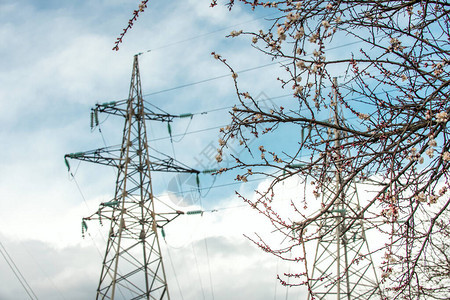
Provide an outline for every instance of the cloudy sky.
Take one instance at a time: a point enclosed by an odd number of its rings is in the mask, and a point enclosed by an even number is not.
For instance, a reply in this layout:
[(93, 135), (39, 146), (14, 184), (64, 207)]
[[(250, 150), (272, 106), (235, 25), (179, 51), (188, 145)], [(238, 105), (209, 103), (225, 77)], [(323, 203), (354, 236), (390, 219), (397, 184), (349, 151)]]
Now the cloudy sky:
[[(152, 147), (176, 156), (178, 160), (198, 169), (216, 167), (210, 149), (217, 146), (218, 128), (229, 123), (227, 109), (235, 104), (232, 81), (227, 69), (209, 55), (213, 51), (221, 53), (239, 72), (272, 63), (250, 47), (249, 39), (225, 39), (232, 29), (256, 30), (265, 26), (263, 17), (270, 15), (270, 11), (252, 11), (237, 7), (230, 13), (223, 7), (209, 8), (209, 0), (164, 1), (154, 0), (126, 36), (118, 52), (110, 50), (139, 1), (120, 0), (70, 1), (42, 0), (33, 1), (1, 0), (0, 5), (0, 110), (1, 165), (0, 180), (0, 240), (4, 255), (6, 250), (39, 299), (92, 299), (97, 285), (104, 248), (104, 233), (98, 224), (89, 224), (89, 233), (84, 240), (81, 236), (81, 218), (94, 212), (100, 202), (109, 200), (114, 190), (114, 171), (107, 168), (71, 162), (75, 179), (69, 176), (63, 158), (64, 154), (120, 143), (122, 121), (100, 116), (102, 134), (98, 129), (91, 132), (89, 125), (89, 110), (94, 104), (127, 98), (133, 55), (142, 51), (140, 66), (143, 92), (147, 101), (172, 114), (194, 113), (192, 120), (184, 119), (173, 124), (174, 141), (172, 150), (166, 124), (152, 124), (149, 128), (149, 139)], [(186, 211), (195, 209), (218, 210), (200, 215), (179, 218), (167, 227), (163, 252), (172, 299), (231, 299), (276, 299), (302, 299), (300, 289), (287, 290), (275, 282), (277, 272), (287, 272), (290, 267), (255, 248), (243, 235), (255, 232), (270, 232), (271, 228), (233, 195), (235, 189), (250, 196), (261, 180), (242, 186), (234, 185), (230, 175), (217, 178), (201, 177), (202, 197), (192, 190), (191, 179), (182, 177), (184, 184), (180, 187), (172, 174), (154, 174), (154, 191), (165, 201)], [(243, 87), (262, 97), (276, 97), (284, 95), (261, 70), (267, 71), (276, 76), (280, 66), (273, 65), (239, 74)], [(0, 299), (30, 299), (4, 259), (0, 256)], [(296, 194), (295, 186), (286, 190)]]

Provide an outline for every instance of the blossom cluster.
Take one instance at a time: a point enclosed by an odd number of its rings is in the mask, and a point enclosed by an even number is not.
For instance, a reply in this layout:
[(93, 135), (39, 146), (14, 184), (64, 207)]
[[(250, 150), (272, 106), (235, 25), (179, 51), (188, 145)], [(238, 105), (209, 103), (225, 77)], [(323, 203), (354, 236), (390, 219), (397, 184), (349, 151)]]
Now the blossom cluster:
[(422, 191), (415, 195), (415, 197), (414, 197), (417, 202), (427, 202), (430, 204), (435, 204), (439, 198), (445, 195), (448, 189), (446, 186), (443, 186), (439, 191), (437, 195), (433, 194), (435, 193), (431, 193), (428, 195), (424, 192)]
[(440, 123), (444, 123), (448, 121), (448, 116), (447, 112), (443, 111), (436, 114), (436, 122)]
[(232, 32), (231, 30), (230, 36), (232, 37), (236, 37), (242, 34), (243, 32), (243, 30), (238, 30), (240, 31), (233, 30)]
[(401, 51), (405, 48), (397, 38), (391, 38), (390, 43), (391, 44), (388, 48), (389, 53), (390, 52), (397, 51)]
[(428, 142), (428, 145), (430, 147), (426, 150), (426, 154), (431, 158), (435, 157), (434, 156), (434, 150), (435, 152), (434, 147), (436, 147), (437, 146), (437, 142), (435, 140), (431, 135)]

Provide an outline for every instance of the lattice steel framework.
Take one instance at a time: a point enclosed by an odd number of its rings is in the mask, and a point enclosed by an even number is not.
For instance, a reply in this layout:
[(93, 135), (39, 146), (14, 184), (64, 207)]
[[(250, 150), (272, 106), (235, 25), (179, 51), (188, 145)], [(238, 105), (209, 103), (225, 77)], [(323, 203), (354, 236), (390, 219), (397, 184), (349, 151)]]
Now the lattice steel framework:
[(155, 212), (155, 201), (152, 188), (151, 171), (199, 173), (188, 167), (163, 154), (159, 153), (163, 158), (148, 154), (151, 150), (148, 144), (146, 129), (146, 120), (152, 120), (170, 122), (178, 116), (156, 113), (145, 107), (142, 95), (138, 59), (137, 54), (134, 59), (129, 96), (127, 100), (96, 105), (90, 120), (95, 123), (98, 119), (97, 112), (105, 113), (125, 117), (122, 142), (121, 146), (100, 148), (95, 150), (65, 155), (69, 158), (116, 167), (118, 172), (115, 189), (115, 195), (112, 200), (101, 204), (99, 210), (91, 216), (83, 219), (83, 227), (86, 220), (97, 219), (110, 221), (110, 228), (97, 291), (96, 299), (170, 299), (168, 289), (157, 229), (162, 227), (184, 212), (172, 210), (161, 212)]
[[(335, 180), (322, 190), (322, 203), (326, 205), (334, 200), (334, 204), (322, 219), (318, 223), (320, 237), (317, 243), (313, 266), (310, 270), (309, 282), (314, 299), (353, 299), (382, 299), (382, 295), (368, 244), (363, 220), (359, 215), (361, 210), (355, 181), (344, 184), (344, 180), (340, 171), (341, 167), (338, 162), (330, 172), (335, 175)], [(329, 135), (334, 135), (336, 154), (341, 158), (340, 143), (343, 134), (336, 129)], [(338, 109), (337, 96), (332, 106), (333, 110), (329, 121), (338, 124), (340, 115)], [(335, 89), (337, 85), (336, 79), (334, 85)], [(307, 299), (312, 299), (311, 294)]]

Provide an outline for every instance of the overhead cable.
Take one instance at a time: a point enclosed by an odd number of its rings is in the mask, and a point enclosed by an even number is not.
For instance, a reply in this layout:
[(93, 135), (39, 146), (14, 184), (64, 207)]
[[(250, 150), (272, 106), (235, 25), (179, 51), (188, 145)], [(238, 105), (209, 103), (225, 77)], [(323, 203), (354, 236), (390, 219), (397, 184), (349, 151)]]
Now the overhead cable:
[[(278, 12), (276, 12), (264, 16), (236, 24), (225, 27), (212, 31), (202, 34), (198, 35), (185, 39), (159, 46), (155, 48), (146, 50), (139, 53), (136, 55), (141, 55), (150, 52), (163, 49), (166, 48), (190, 41), (201, 38), (221, 32), (231, 28), (236, 28), (234, 27), (254, 22), (258, 20), (273, 16), (274, 15), (278, 14)], [(280, 17), (284, 15), (283, 13)]]
[(9, 254), (4, 246), (0, 240), (0, 252), (4, 258), (6, 262), (22, 286), (29, 297), (29, 298), (33, 300), (38, 299), (38, 298), (29, 284), (17, 266), (12, 258)]

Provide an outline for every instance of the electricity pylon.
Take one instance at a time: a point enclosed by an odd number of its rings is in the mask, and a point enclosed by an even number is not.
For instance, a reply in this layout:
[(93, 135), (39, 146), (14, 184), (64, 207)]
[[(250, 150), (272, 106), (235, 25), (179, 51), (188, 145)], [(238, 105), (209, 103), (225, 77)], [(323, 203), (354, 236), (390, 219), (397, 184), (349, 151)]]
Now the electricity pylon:
[[(319, 231), (319, 237), (316, 248), (313, 266), (309, 273), (311, 295), (307, 299), (344, 299), (348, 300), (359, 299), (382, 299), (379, 283), (367, 241), (363, 218), (359, 217), (361, 210), (355, 181), (347, 182), (344, 186), (344, 178), (342, 178), (342, 167), (341, 163), (345, 155), (341, 153), (341, 140), (345, 137), (337, 128), (328, 133), (335, 141), (335, 154), (337, 158), (334, 169), (330, 171), (334, 174), (334, 182), (322, 190), (322, 202), (326, 207), (332, 200), (334, 203), (318, 223)], [(338, 110), (337, 91), (337, 82), (334, 78), (334, 103), (330, 106), (333, 110), (330, 122), (339, 125), (341, 115)]]
[(101, 204), (99, 210), (89, 217), (83, 219), (83, 231), (87, 229), (86, 220), (97, 219), (110, 221), (110, 227), (97, 292), (96, 299), (170, 299), (157, 229), (161, 228), (184, 212), (172, 210), (161, 212), (155, 211), (155, 200), (152, 188), (151, 171), (199, 173), (167, 156), (160, 158), (150, 155), (146, 131), (146, 120), (152, 120), (170, 122), (178, 116), (154, 112), (145, 107), (142, 95), (138, 59), (137, 54), (134, 59), (129, 96), (127, 100), (96, 105), (91, 114), (91, 123), (98, 123), (98, 112), (120, 116), (125, 119), (121, 146), (100, 148), (95, 150), (70, 154), (66, 154), (66, 164), (69, 158), (117, 167), (117, 177), (114, 198), (110, 201)]

